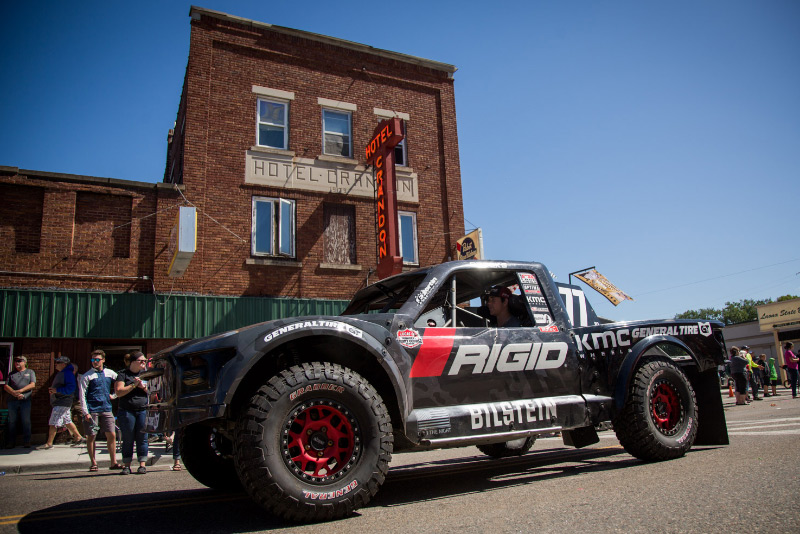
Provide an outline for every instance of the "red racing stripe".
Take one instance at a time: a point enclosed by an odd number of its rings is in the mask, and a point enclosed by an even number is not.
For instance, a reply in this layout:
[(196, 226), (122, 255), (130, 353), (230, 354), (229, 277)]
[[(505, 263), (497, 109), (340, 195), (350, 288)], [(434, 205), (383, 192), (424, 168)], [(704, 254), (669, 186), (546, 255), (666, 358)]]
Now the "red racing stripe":
[(422, 344), (415, 359), (410, 373), (410, 377), (424, 377), (441, 376), (452, 349), (454, 341), (455, 328), (426, 328), (422, 333), (423, 340)]

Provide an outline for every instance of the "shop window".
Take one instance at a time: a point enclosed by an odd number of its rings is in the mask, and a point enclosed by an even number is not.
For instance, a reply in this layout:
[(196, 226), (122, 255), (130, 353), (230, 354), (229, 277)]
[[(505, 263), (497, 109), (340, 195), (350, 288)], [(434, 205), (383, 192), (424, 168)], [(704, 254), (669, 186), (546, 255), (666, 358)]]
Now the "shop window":
[(295, 257), (295, 201), (279, 198), (253, 197), (252, 208), (251, 251), (253, 256), (272, 256)]
[(323, 153), (326, 155), (341, 156), (349, 158), (352, 156), (351, 113), (346, 111), (323, 109)]
[(13, 343), (7, 342), (2, 342), (0, 345), (0, 371), (2, 371), (2, 377), (0, 377), (0, 384), (5, 383), (12, 372), (15, 372), (12, 362), (13, 358)]
[(258, 138), (257, 142), (258, 146), (288, 150), (288, 103), (284, 102), (267, 100), (258, 98)]
[(356, 264), (355, 229), (355, 211), (353, 206), (343, 205), (325, 204), (324, 209), (323, 258), (325, 263), (336, 264)]
[(417, 246), (417, 229), (416, 214), (412, 212), (398, 211), (398, 223), (399, 231), (400, 251), (404, 264), (411, 265), (419, 265)]

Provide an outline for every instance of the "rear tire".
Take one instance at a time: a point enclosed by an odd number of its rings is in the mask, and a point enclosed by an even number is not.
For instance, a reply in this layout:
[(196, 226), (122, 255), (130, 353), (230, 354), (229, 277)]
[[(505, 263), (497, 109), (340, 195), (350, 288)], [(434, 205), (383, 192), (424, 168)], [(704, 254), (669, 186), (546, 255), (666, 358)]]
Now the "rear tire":
[(242, 491), (242, 486), (235, 469), (232, 454), (232, 443), (213, 428), (200, 424), (193, 424), (186, 427), (180, 437), (179, 444), (183, 464), (188, 472), (199, 482), (211, 488), (226, 491)]
[(393, 448), (393, 437), (388, 410), (374, 388), (360, 375), (337, 364), (316, 362), (292, 367), (271, 378), (251, 399), (238, 421), (234, 443), (236, 467), (245, 489), (253, 499), (272, 514), (296, 521), (315, 521), (345, 517), (369, 502), (384, 481)]
[(477, 448), (483, 453), (491, 457), (496, 459), (508, 457), (520, 456), (528, 452), (532, 447), (536, 440), (536, 436), (530, 436), (505, 442), (483, 445), (478, 445)]
[(697, 432), (697, 418), (698, 414), (695, 394), (685, 374), (672, 363), (658, 360), (646, 363), (637, 369), (633, 378), (623, 410), (618, 414), (613, 423), (614, 429), (618, 439), (628, 453), (644, 461), (660, 461), (682, 457), (693, 445)]

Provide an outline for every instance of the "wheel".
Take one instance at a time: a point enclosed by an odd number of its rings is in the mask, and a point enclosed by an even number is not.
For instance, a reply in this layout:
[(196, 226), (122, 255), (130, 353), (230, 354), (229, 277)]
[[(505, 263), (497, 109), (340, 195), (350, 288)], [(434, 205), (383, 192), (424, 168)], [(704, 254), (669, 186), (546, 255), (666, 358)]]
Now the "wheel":
[(179, 446), (183, 463), (187, 471), (199, 482), (213, 489), (229, 491), (241, 491), (242, 487), (235, 469), (232, 453), (232, 443), (212, 427), (199, 424), (193, 424), (186, 427), (179, 439)]
[(507, 457), (520, 456), (528, 452), (532, 447), (536, 440), (536, 436), (530, 436), (504, 442), (496, 443), (485, 445), (478, 445), (477, 448), (483, 453), (493, 458), (503, 458)]
[(638, 368), (633, 378), (627, 399), (622, 410), (614, 420), (613, 424), (617, 438), (628, 453), (644, 461), (658, 461), (671, 459), (683, 456), (691, 447), (697, 434), (697, 407), (695, 394), (687, 378), (682, 371), (670, 362), (660, 361), (651, 361)]
[(337, 364), (315, 362), (292, 367), (269, 380), (252, 398), (238, 420), (234, 442), (234, 451), (236, 467), (245, 489), (256, 502), (273, 514), (295, 521), (312, 521), (345, 517), (369, 502), (384, 481), (393, 448), (393, 438), (388, 410), (374, 388), (360, 375)]

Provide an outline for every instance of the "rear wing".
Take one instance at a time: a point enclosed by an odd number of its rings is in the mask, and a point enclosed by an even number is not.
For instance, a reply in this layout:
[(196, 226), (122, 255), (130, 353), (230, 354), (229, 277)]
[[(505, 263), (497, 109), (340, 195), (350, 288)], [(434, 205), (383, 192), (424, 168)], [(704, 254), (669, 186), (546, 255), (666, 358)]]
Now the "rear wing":
[(574, 327), (592, 326), (601, 324), (601, 322), (593, 309), (580, 286), (556, 282), (561, 300), (563, 306), (569, 316), (571, 322)]

